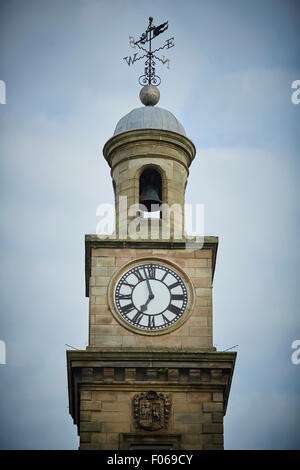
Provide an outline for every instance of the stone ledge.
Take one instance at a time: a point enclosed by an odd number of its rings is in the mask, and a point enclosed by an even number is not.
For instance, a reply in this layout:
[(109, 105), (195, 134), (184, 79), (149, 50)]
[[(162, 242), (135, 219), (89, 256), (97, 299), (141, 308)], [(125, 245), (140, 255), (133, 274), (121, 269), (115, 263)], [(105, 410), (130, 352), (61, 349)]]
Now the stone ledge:
[[(171, 146), (177, 150), (178, 156), (176, 159), (179, 163), (185, 163), (179, 158), (183, 151), (187, 164), (185, 165), (188, 168), (195, 157), (196, 153), (196, 149), (191, 140), (184, 136), (175, 132), (159, 129), (137, 129), (121, 133), (111, 137), (105, 144), (103, 148), (103, 154), (110, 167), (112, 167), (112, 160), (117, 150), (121, 148), (134, 146), (135, 149), (134, 156), (139, 156), (137, 149), (138, 147), (147, 145), (149, 147), (148, 151), (153, 154), (150, 149), (159, 145), (167, 146), (167, 151)], [(153, 153), (157, 156), (157, 150)], [(128, 160), (128, 154), (124, 157)], [(171, 152), (168, 151), (168, 158), (170, 158), (169, 153)]]
[(168, 360), (183, 361), (181, 360), (202, 361), (208, 361), (211, 368), (216, 368), (217, 364), (221, 360), (225, 361), (229, 360), (231, 362), (235, 360), (237, 354), (236, 352), (206, 351), (158, 349), (154, 350), (141, 348), (120, 349), (116, 348), (108, 349), (110, 348), (93, 348), (93, 350), (67, 350), (67, 360), (81, 360), (88, 361), (97, 360), (95, 361), (103, 360), (107, 361), (109, 359), (120, 361), (137, 360), (160, 360), (158, 361)]
[[(215, 392), (224, 396), (223, 411), (225, 415), (237, 352), (214, 352), (166, 351), (118, 351), (114, 350), (90, 351), (67, 351), (69, 402), (69, 409), (75, 424), (79, 425), (80, 391), (94, 391), (98, 390), (119, 391), (145, 390), (154, 389), (169, 391), (191, 391), (195, 392), (204, 391)], [(178, 380), (174, 381), (174, 376), (168, 378), (168, 374), (160, 376), (158, 369), (171, 368), (173, 373), (177, 369)], [(110, 370), (110, 377), (105, 377), (104, 370)], [(213, 407), (215, 412), (221, 407), (216, 403)], [(157, 373), (149, 375), (146, 371), (153, 371)], [(219, 370), (219, 374), (214, 374), (215, 370)], [(130, 378), (127, 371), (131, 372)], [(215, 398), (220, 398), (219, 394)], [(199, 373), (195, 373), (199, 369)]]

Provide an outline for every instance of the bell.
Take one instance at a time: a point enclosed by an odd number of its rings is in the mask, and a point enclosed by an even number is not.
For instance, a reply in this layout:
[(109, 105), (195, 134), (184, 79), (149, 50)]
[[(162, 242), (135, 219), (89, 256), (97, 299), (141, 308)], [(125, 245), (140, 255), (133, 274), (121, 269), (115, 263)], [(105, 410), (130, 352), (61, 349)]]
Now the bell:
[(146, 206), (148, 212), (151, 212), (155, 210), (151, 206), (155, 204), (156, 205), (161, 204), (162, 201), (160, 199), (158, 195), (158, 193), (156, 189), (150, 186), (147, 186), (140, 196), (140, 203)]

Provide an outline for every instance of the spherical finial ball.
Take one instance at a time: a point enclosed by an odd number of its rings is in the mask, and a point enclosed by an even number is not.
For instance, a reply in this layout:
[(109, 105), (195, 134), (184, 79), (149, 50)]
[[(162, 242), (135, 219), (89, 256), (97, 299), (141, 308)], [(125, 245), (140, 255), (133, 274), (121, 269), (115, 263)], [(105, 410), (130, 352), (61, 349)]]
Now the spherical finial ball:
[(141, 89), (140, 94), (140, 99), (142, 103), (146, 106), (155, 106), (158, 102), (160, 98), (160, 94), (159, 90), (156, 86), (152, 85), (146, 85)]

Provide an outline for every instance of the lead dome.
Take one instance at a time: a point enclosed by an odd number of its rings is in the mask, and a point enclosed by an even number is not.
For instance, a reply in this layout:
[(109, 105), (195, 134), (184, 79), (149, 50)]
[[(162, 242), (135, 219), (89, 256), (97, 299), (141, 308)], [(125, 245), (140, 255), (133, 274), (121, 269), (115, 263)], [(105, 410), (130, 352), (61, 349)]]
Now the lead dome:
[(121, 118), (117, 124), (114, 132), (114, 136), (128, 131), (140, 129), (152, 129), (165, 130), (177, 133), (186, 136), (185, 130), (181, 123), (177, 119), (170, 111), (159, 107), (155, 107), (155, 105), (159, 100), (159, 91), (156, 86), (147, 85), (141, 89), (140, 96), (141, 102), (146, 105), (144, 107), (136, 108)]
[(185, 130), (181, 124), (173, 114), (167, 110), (158, 107), (148, 106), (136, 108), (121, 118), (117, 124), (114, 132), (114, 136), (128, 131), (140, 129), (154, 129), (171, 131), (186, 136)]

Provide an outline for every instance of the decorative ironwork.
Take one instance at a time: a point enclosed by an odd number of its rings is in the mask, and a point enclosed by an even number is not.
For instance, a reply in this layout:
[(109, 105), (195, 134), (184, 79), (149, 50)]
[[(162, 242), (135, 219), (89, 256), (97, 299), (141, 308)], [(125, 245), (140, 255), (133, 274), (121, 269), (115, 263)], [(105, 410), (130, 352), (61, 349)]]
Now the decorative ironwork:
[(163, 428), (167, 428), (170, 411), (171, 403), (169, 399), (169, 395), (166, 393), (151, 391), (143, 392), (136, 394), (133, 398), (133, 413), (137, 428), (141, 428), (150, 431), (155, 431)]
[[(138, 51), (131, 56), (127, 56), (123, 58), (129, 66), (133, 65), (137, 61), (146, 57), (145, 64), (144, 74), (139, 77), (138, 81), (141, 86), (150, 85), (160, 86), (161, 81), (160, 77), (156, 75), (155, 68), (156, 63), (154, 59), (158, 60), (163, 64), (167, 64), (167, 68), (169, 69), (170, 60), (164, 56), (161, 58), (154, 54), (158, 52), (159, 50), (174, 48), (174, 37), (167, 39), (164, 45), (152, 51), (152, 40), (168, 29), (168, 21), (165, 22), (158, 26), (153, 25), (153, 18), (149, 16), (149, 24), (145, 32), (141, 35), (139, 40), (135, 41), (134, 36), (129, 36), (129, 43), (132, 48), (137, 48), (146, 53), (138, 57)], [(148, 51), (144, 46), (148, 42)]]

